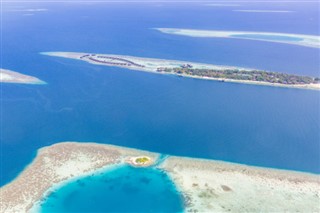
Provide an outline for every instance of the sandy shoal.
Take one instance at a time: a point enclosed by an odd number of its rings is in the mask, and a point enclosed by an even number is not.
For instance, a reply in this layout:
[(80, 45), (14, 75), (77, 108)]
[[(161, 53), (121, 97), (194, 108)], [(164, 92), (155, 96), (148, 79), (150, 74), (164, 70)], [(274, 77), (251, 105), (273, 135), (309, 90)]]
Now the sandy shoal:
[[(178, 35), (194, 37), (209, 37), (232, 38), (254, 40), (266, 41), (270, 42), (283, 43), (303, 46), (315, 48), (320, 48), (320, 36), (314, 35), (296, 34), (292, 34), (272, 32), (265, 32), (243, 31), (227, 31), (205, 30), (191, 29), (173, 28), (153, 28), (163, 33)], [(297, 41), (293, 40), (270, 39), (262, 37), (261, 38), (257, 37), (237, 37), (237, 35), (242, 35), (240, 36), (249, 35), (274, 36), (297, 38), (302, 39)]]
[(192, 158), (169, 157), (161, 166), (169, 175), (183, 194), (185, 199), (186, 208), (186, 212), (320, 212), (320, 180), (318, 175), (283, 170), (269, 169), (230, 163), (219, 161), (192, 159)]

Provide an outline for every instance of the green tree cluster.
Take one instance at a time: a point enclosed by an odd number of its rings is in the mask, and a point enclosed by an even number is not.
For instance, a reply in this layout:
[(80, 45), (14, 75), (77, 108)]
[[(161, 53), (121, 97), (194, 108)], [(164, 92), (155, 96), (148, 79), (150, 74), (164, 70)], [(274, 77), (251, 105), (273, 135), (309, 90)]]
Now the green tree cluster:
[(201, 77), (207, 77), (221, 79), (245, 80), (250, 81), (266, 82), (271, 83), (276, 83), (290, 85), (307, 84), (320, 83), (320, 78), (316, 77), (302, 76), (291, 74), (272, 72), (257, 70), (251, 70), (227, 69), (223, 70), (209, 69), (182, 68), (165, 68), (161, 70), (164, 72), (174, 73), (180, 75), (187, 75)]

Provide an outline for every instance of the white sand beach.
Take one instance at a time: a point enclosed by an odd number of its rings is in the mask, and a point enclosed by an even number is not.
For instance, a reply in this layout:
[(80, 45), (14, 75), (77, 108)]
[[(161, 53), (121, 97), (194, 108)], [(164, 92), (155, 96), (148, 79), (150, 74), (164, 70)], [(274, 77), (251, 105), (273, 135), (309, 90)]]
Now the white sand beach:
[(4, 69), (0, 68), (0, 82), (7, 83), (12, 83), (29, 84), (45, 84), (45, 82), (37, 78), (32, 76), (26, 75), (13, 71), (6, 69)]
[[(75, 59), (86, 61), (86, 62), (98, 65), (111, 66), (126, 67), (124, 68), (142, 71), (156, 72), (158, 68), (164, 67), (171, 68), (179, 67), (182, 65), (189, 63), (193, 65), (193, 68), (206, 69), (217, 69), (221, 70), (226, 69), (240, 69), (253, 70), (249, 68), (244, 68), (231, 66), (215, 65), (211, 64), (199, 63), (184, 61), (172, 60), (152, 58), (138, 57), (124, 55), (104, 54), (90, 53), (68, 52), (43, 52), (40, 54), (51, 56)], [(115, 58), (119, 58), (127, 60), (143, 66), (144, 67), (129, 66), (113, 65), (101, 63), (90, 60), (87, 58), (80, 58), (86, 55), (103, 56)]]

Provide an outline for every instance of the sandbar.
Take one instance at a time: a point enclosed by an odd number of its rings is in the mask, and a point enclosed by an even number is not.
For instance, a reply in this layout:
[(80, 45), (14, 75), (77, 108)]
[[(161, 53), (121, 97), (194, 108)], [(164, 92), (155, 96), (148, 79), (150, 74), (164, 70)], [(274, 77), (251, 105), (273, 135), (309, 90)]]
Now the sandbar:
[[(320, 212), (320, 182), (319, 175), (291, 171), (262, 168), (220, 161), (198, 159), (169, 156), (158, 164), (149, 165), (166, 172), (176, 185), (184, 201), (185, 212), (210, 212), (214, 211), (225, 212), (297, 212)], [(155, 153), (111, 145), (91, 143), (64, 142), (41, 148), (38, 152), (36, 157), (17, 178), (0, 189), (1, 197), (0, 209), (2, 213), (28, 212), (47, 195), (52, 187), (76, 178), (91, 175), (96, 171), (114, 166), (128, 163), (127, 159), (149, 158), (153, 163), (159, 159), (159, 153)]]
[(315, 35), (293, 34), (284, 33), (268, 32), (261, 32), (239, 31), (227, 31), (205, 30), (190, 29), (170, 28), (154, 28), (154, 29), (167, 34), (179, 35), (193, 37), (210, 37), (225, 38), (242, 39), (255, 40), (271, 42), (282, 43), (294, 45), (298, 45), (307, 47), (316, 48), (320, 48), (320, 36)]
[[(106, 66), (112, 66), (124, 68), (132, 70), (148, 72), (159, 74), (176, 75), (182, 77), (192, 78), (206, 80), (211, 80), (223, 82), (228, 82), (250, 84), (270, 86), (283, 87), (305, 89), (320, 90), (320, 83), (298, 84), (289, 84), (273, 83), (261, 81), (245, 80), (222, 78), (216, 78), (204, 76), (200, 76), (187, 74), (184, 73), (180, 74), (171, 71), (167, 72), (166, 70), (173, 70), (179, 68), (183, 68), (189, 65), (193, 69), (223, 71), (231, 70), (246, 71), (257, 71), (256, 69), (239, 67), (231, 66), (226, 66), (209, 64), (192, 62), (186, 61), (170, 60), (151, 58), (146, 58), (123, 55), (105, 54), (90, 53), (68, 52), (42, 52), (41, 54), (49, 56), (60, 57), (81, 60), (92, 64)], [(259, 71), (262, 72), (267, 72), (265, 71)]]
[(0, 68), (0, 83), (10, 83), (29, 84), (46, 84), (45, 82), (35, 77), (23, 74), (13, 71), (6, 69), (4, 69)]

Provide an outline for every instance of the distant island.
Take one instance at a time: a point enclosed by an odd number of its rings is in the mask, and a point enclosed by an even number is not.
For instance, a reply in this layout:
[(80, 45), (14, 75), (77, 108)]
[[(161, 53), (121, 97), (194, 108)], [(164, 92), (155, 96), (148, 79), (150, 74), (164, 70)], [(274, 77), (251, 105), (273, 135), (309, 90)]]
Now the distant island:
[(29, 84), (45, 84), (45, 82), (35, 77), (26, 75), (13, 71), (5, 69), (0, 68), (0, 83), (10, 83)]
[(166, 68), (159, 70), (162, 72), (175, 73), (179, 75), (184, 75), (201, 77), (217, 79), (221, 79), (223, 81), (224, 79), (229, 80), (248, 81), (266, 83), (285, 85), (291, 86), (298, 85), (303, 85), (320, 84), (320, 78), (316, 77), (300, 76), (291, 74), (272, 72), (256, 70), (247, 71), (249, 70), (229, 69), (222, 70), (212, 69), (195, 69), (187, 67), (181, 67), (179, 68)]
[(320, 90), (320, 78), (318, 77), (303, 76), (291, 74), (259, 70), (246, 68), (198, 63), (183, 61), (167, 60), (161, 59), (145, 58), (121, 55), (101, 54), (80, 53), (72, 52), (43, 52), (44, 55), (55, 56), (76, 59), (98, 65), (113, 66), (136, 70), (164, 74), (172, 74), (177, 76), (219, 81), (262, 85), (286, 87)]
[[(103, 172), (108, 172), (108, 169), (127, 164), (132, 165), (132, 161), (128, 163), (128, 158), (138, 164), (143, 165), (148, 162), (149, 169), (159, 169), (169, 175), (179, 191), (183, 200), (185, 212), (303, 212), (320, 212), (320, 190), (320, 184), (319, 175), (298, 172), (255, 167), (221, 161), (207, 160), (170, 156), (159, 162), (160, 154), (129, 148), (103, 144), (91, 143), (64, 142), (41, 148), (38, 152), (36, 157), (26, 169), (20, 173), (18, 177), (10, 183), (0, 188), (1, 198), (0, 208), (2, 213), (23, 212), (39, 212), (39, 207), (47, 195), (54, 192), (58, 187), (78, 178), (91, 176)], [(159, 161), (154, 164), (149, 162)], [(106, 197), (106, 206), (108, 200)]]
[(153, 28), (163, 33), (177, 35), (187, 36), (194, 37), (207, 37), (230, 38), (241, 39), (256, 40), (263, 41), (289, 44), (315, 48), (320, 48), (320, 36), (314, 35), (292, 34), (285, 33), (267, 32), (261, 32), (239, 31), (227, 31), (205, 30), (191, 29), (169, 28)]

